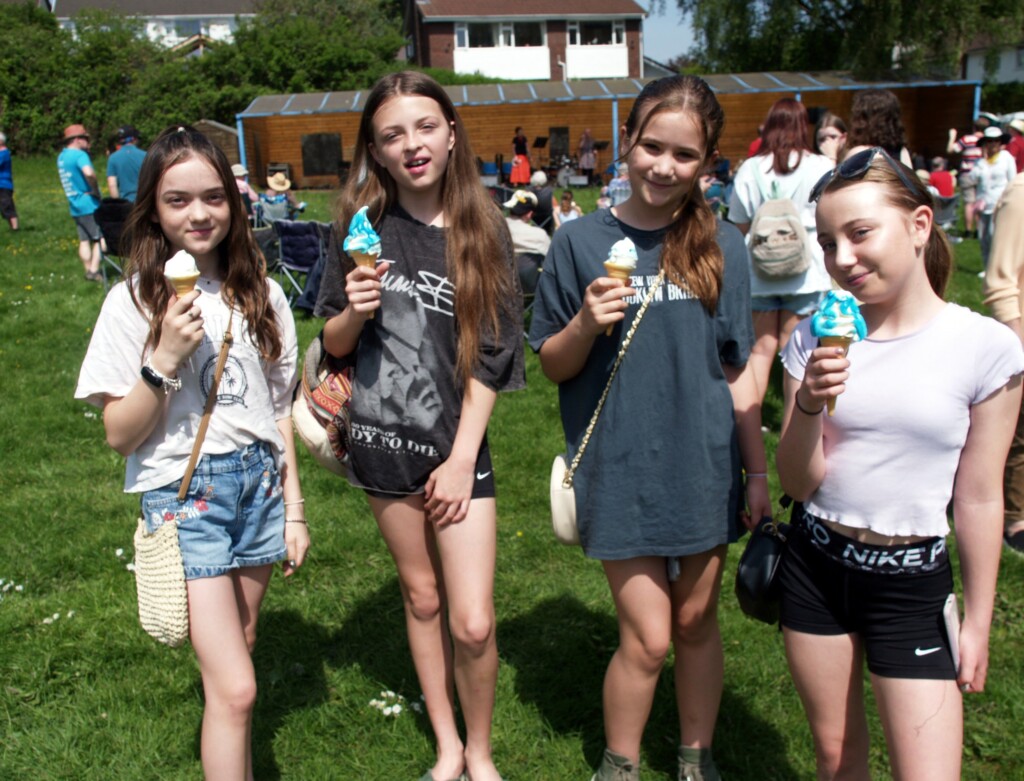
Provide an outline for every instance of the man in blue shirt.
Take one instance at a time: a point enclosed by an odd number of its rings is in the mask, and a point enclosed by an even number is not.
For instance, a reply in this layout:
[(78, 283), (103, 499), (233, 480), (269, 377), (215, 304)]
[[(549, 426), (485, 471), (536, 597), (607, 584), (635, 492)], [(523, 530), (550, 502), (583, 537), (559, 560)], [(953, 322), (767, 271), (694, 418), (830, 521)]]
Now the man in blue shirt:
[(122, 198), (134, 203), (136, 195), (139, 172), (146, 153), (137, 146), (139, 135), (137, 130), (133, 126), (127, 125), (117, 129), (117, 141), (119, 148), (110, 156), (107, 166), (107, 180), (110, 197), (115, 198)]
[(19, 229), (18, 218), (13, 199), (13, 180), (11, 154), (6, 145), (6, 135), (0, 131), (0, 215), (8, 221), (12, 230), (16, 231)]
[(85, 270), (85, 278), (90, 281), (102, 281), (100, 270), (100, 243), (103, 236), (93, 215), (100, 205), (100, 196), (96, 174), (87, 151), (90, 146), (90, 137), (82, 124), (73, 124), (64, 129), (64, 148), (58, 157), (57, 168), (64, 191), (69, 203), (70, 213), (76, 224), (79, 241), (79, 256)]

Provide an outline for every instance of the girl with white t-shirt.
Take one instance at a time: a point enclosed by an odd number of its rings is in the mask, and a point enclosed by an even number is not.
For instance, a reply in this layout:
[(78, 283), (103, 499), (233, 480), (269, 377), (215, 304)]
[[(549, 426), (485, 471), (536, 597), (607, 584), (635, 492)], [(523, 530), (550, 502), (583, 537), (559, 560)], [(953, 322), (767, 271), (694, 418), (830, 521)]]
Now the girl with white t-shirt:
[[(853, 154), (816, 186), (818, 236), (831, 277), (860, 300), (868, 337), (848, 348), (819, 347), (806, 322), (797, 327), (785, 352), (785, 408), (777, 461), (781, 486), (804, 506), (787, 546), (780, 575), (782, 599), (781, 621), (789, 666), (812, 728), (820, 778), (870, 779), (862, 668), (865, 658), (886, 738), (894, 778), (959, 780), (963, 724), (961, 692), (983, 690), (988, 666), (988, 642), (1001, 544), (1003, 468), (1019, 407), (1024, 356), (1017, 336), (1003, 325), (941, 298), (952, 268), (953, 253), (941, 229), (934, 223), (931, 196), (912, 171), (877, 147)], [(951, 499), (963, 582), (964, 619), (957, 629), (952, 604), (947, 626), (942, 619), (954, 585), (945, 541)], [(838, 396), (834, 417), (823, 414), (827, 401)]]
[(831, 287), (814, 234), (814, 204), (809, 203), (808, 196), (814, 184), (833, 165), (829, 159), (810, 150), (807, 111), (801, 102), (785, 97), (772, 106), (766, 119), (759, 153), (742, 164), (736, 175), (730, 200), (728, 217), (750, 241), (749, 231), (756, 212), (769, 196), (768, 191), (776, 186), (780, 194), (791, 199), (800, 211), (801, 221), (807, 231), (811, 245), (812, 263), (805, 272), (784, 278), (766, 279), (751, 270), (752, 315), (756, 340), (749, 360), (763, 401), (775, 355), (785, 348), (789, 336), (800, 320), (810, 315), (817, 309), (822, 293)]
[[(253, 777), (250, 743), (256, 686), (252, 655), (258, 612), (275, 562), (283, 560), (285, 577), (302, 565), (309, 543), (293, 442), (290, 404), (296, 377), (297, 342), (293, 318), (281, 287), (266, 276), (264, 258), (256, 245), (226, 157), (209, 139), (191, 127), (171, 127), (153, 142), (141, 167), (137, 199), (125, 227), (132, 240), (123, 282), (114, 287), (104, 302), (81, 371), (75, 396), (101, 407), (108, 444), (127, 458), (126, 492), (140, 494), (142, 515), (150, 533), (165, 523), (176, 522), (186, 578), (190, 638), (200, 666), (205, 703), (201, 734), (201, 761), (206, 778), (242, 780)], [(200, 456), (183, 501), (176, 498), (199, 430), (221, 345), (229, 328), (232, 338)], [(164, 277), (164, 263), (179, 250), (192, 254), (200, 273), (196, 289), (178, 297)]]

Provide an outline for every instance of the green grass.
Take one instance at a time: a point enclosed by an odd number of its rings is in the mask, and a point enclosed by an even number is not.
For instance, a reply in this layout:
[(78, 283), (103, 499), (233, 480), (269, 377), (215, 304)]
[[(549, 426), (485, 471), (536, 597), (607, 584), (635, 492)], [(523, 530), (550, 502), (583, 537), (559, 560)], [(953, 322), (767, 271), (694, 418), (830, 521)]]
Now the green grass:
[[(130, 560), (136, 501), (122, 493), (123, 460), (106, 446), (98, 412), (72, 398), (79, 367), (102, 299), (100, 286), (83, 281), (75, 236), (51, 158), (15, 159), (16, 199), (24, 229), (17, 235), (0, 226), (0, 579), (0, 779), (197, 779), (202, 686), (190, 647), (172, 650), (154, 644), (137, 625)], [(408, 709), (389, 719), (368, 704), (388, 689), (416, 701), (419, 692), (406, 646), (400, 598), (393, 567), (361, 494), (315, 465), (303, 452), (301, 468), (314, 547), (306, 567), (288, 583), (275, 574), (263, 611), (255, 663), (260, 686), (253, 738), (257, 779), (363, 779), (385, 781), (417, 778), (432, 762), (432, 740), (427, 720)], [(555, 542), (548, 524), (547, 480), (551, 457), (562, 447), (555, 390), (528, 356), (529, 389), (500, 398), (490, 431), (499, 491), (499, 556), (496, 586), (500, 671), (493, 743), (498, 765), (511, 780), (565, 781), (588, 778), (602, 751), (601, 687), (604, 668), (615, 646), (617, 623), (600, 565)], [(721, 612), (727, 680), (715, 743), (720, 766), (730, 781), (813, 778), (814, 764), (808, 729), (787, 671), (779, 632), (743, 618), (730, 591), (739, 545), (730, 552)], [(988, 691), (967, 699), (964, 779), (1024, 779), (1024, 751), (1018, 737), (1024, 713), (1024, 560), (1005, 554), (999, 584)], [(665, 668), (643, 744), (645, 779), (675, 779), (676, 720), (670, 666)], [(977, 241), (961, 244), (950, 297), (967, 305), (981, 307)], [(872, 776), (888, 778), (880, 727), (872, 717)], [(781, 409), (774, 389), (764, 412), (770, 450), (775, 447)], [(332, 193), (308, 191), (308, 218), (328, 219)], [(317, 333), (318, 321), (298, 319), (303, 346)], [(596, 191), (581, 191), (577, 199), (590, 210)]]

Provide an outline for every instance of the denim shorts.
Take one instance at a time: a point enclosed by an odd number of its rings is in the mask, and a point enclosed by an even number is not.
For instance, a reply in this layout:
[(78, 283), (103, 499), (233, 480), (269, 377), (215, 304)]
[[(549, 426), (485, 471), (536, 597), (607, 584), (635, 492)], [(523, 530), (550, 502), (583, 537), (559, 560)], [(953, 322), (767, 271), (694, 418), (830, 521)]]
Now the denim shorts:
[(752, 310), (756, 312), (763, 312), (785, 310), (791, 311), (800, 316), (806, 316), (815, 312), (818, 308), (823, 295), (822, 291), (813, 293), (778, 295), (752, 296), (751, 305)]
[(283, 491), (272, 448), (266, 443), (258, 442), (232, 453), (201, 456), (193, 474), (185, 500), (179, 503), (177, 496), (181, 481), (143, 493), (141, 499), (142, 515), (150, 532), (165, 522), (177, 520), (186, 580), (219, 576), (233, 569), (265, 565), (285, 558)]

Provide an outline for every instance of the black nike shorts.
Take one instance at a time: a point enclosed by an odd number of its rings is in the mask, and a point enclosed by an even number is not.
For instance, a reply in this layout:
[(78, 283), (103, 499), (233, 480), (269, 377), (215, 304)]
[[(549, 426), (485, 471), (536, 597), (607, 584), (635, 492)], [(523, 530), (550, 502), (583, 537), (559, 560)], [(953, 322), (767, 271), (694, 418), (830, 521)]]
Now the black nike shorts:
[[(869, 670), (882, 677), (913, 679), (954, 680), (956, 676), (942, 614), (944, 604), (953, 587), (951, 566), (944, 548), (931, 568), (913, 567), (896, 572), (866, 568), (863, 563), (879, 559), (880, 546), (865, 545), (830, 530), (832, 539), (821, 545), (820, 525), (797, 522), (790, 535), (780, 572), (782, 626), (795, 631), (816, 635), (857, 634), (862, 641)], [(847, 566), (834, 555), (839, 546), (860, 554), (858, 567)], [(817, 539), (812, 529), (820, 530)]]
[[(486, 435), (481, 444), (475, 468), (475, 478), (470, 499), (495, 498), (496, 492), (493, 467)], [(381, 499), (396, 499), (396, 494), (386, 493), (364, 488), (365, 494)]]

